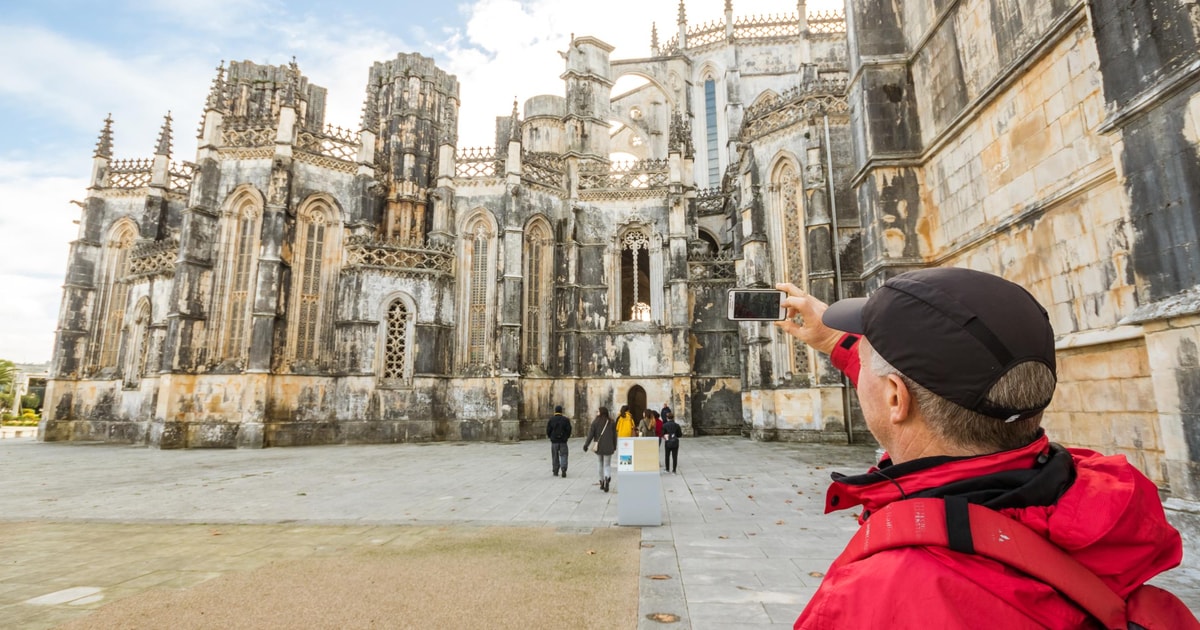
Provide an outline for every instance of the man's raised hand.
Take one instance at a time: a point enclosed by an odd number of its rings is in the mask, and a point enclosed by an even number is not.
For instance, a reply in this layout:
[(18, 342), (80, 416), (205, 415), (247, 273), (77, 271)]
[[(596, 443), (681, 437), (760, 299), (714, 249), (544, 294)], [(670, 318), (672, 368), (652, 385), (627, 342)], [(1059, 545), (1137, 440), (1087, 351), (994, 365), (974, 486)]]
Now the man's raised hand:
[(782, 303), (787, 309), (788, 319), (775, 322), (776, 326), (822, 353), (830, 354), (844, 333), (825, 326), (820, 319), (827, 308), (826, 304), (791, 283), (777, 283), (775, 288), (784, 292), (789, 296)]

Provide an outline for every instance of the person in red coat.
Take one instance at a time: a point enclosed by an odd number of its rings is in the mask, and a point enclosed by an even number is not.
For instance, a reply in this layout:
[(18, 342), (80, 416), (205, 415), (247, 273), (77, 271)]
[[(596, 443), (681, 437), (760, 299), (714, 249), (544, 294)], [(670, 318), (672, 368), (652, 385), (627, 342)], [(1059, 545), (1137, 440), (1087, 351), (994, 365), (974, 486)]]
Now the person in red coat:
[[(1050, 441), (1039, 425), (1056, 387), (1054, 334), (1044, 308), (1022, 287), (994, 275), (963, 269), (937, 267), (894, 276), (868, 298), (845, 299), (828, 306), (791, 284), (781, 284), (790, 319), (776, 325), (830, 358), (855, 384), (866, 424), (887, 454), (866, 473), (852, 476), (835, 473), (826, 498), (826, 512), (858, 508), (860, 524), (887, 505), (913, 498), (951, 498), (988, 507), (1033, 529), (1096, 574), (1121, 597), (1182, 561), (1181, 535), (1167, 523), (1155, 484), (1121, 456), (1106, 456), (1086, 449), (1065, 448)], [(1090, 628), (1088, 615), (1050, 586), (989, 558), (941, 547), (892, 548), (853, 561), (837, 560), (794, 625), (797, 630), (835, 628)]]

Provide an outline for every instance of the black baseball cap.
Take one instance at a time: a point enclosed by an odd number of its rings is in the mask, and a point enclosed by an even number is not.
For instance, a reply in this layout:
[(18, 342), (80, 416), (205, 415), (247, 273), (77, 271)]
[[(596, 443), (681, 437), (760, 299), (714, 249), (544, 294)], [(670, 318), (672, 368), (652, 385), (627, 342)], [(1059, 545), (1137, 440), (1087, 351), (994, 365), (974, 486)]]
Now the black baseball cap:
[(961, 406), (987, 416), (1010, 421), (1034, 416), (1050, 404), (1049, 399), (1034, 407), (1018, 410), (985, 404), (985, 396), (999, 378), (1017, 365), (1029, 361), (1041, 362), (1055, 372), (1054, 334), (1046, 311), (1025, 288), (992, 274), (961, 268), (936, 268), (907, 272), (890, 279), (868, 298), (845, 299), (832, 304), (822, 316), (823, 323), (833, 329), (864, 335), (881, 357), (909, 378), (934, 393)]

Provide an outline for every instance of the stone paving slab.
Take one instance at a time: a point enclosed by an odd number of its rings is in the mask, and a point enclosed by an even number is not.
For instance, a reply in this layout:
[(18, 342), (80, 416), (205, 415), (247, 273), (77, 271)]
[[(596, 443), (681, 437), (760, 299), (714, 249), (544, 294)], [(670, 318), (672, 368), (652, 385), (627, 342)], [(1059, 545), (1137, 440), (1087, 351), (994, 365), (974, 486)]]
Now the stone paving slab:
[[(29, 555), (34, 551), (0, 537), (0, 627), (25, 627), (27, 610), (39, 607), (43, 619), (79, 616), (79, 607), (100, 606), (85, 594), (64, 603), (37, 607), (17, 604), (43, 596), (69, 597), (92, 580), (119, 575), (126, 593), (157, 586), (183, 587), (269, 560), (313, 551), (275, 544), (278, 538), (303, 534), (319, 552), (369, 540), (376, 528), (395, 525), (421, 527), (499, 525), (582, 531), (617, 526), (618, 477), (610, 494), (599, 491), (595, 456), (581, 452), (582, 440), (572, 440), (568, 478), (552, 477), (545, 442), (407, 444), (232, 450), (162, 451), (130, 446), (46, 443), (14, 438), (0, 443), (0, 520), (39, 522), (39, 548), (87, 560), (87, 566), (67, 571)], [(816, 588), (830, 563), (858, 526), (849, 513), (823, 514), (824, 493), (831, 471), (860, 472), (872, 461), (873, 448), (756, 442), (734, 437), (689, 438), (682, 444), (679, 474), (662, 474), (664, 525), (641, 528), (641, 569), (638, 628), (789, 628)], [(140, 557), (137, 548), (113, 554), (103, 540), (81, 542), (65, 529), (93, 523), (178, 524), (204, 529), (236, 524), (270, 525), (260, 539), (207, 536), (202, 545), (181, 542), (167, 554)], [(1200, 601), (1200, 568), (1190, 550), (1183, 567), (1160, 579), (1194, 606)], [(676, 615), (674, 624), (649, 620), (654, 612)], [(380, 544), (405, 544), (401, 538)]]

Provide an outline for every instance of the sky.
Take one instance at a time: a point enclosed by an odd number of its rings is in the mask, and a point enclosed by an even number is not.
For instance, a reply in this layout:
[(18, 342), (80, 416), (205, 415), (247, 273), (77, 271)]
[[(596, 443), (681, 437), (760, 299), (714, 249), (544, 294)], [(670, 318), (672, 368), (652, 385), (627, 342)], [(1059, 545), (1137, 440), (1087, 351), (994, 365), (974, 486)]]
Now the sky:
[[(328, 89), (326, 122), (357, 130), (371, 63), (414, 51), (433, 58), (440, 68), (457, 76), (460, 84), (460, 147), (491, 145), (495, 116), (510, 114), (514, 97), (522, 102), (535, 94), (563, 94), (561, 50), (565, 50), (572, 34), (594, 36), (616, 47), (613, 59), (645, 57), (649, 54), (651, 23), (657, 23), (661, 43), (677, 32), (677, 0), (423, 0), (339, 0), (61, 0), (11, 0), (0, 2), (0, 292), (0, 358), (26, 363), (45, 363), (51, 358), (70, 241), (77, 237), (80, 208), (71, 202), (85, 199), (92, 157), (105, 116), (113, 115), (114, 159), (151, 158), (165, 114), (173, 116), (173, 161), (193, 161), (203, 104), (219, 63), (236, 59), (276, 65), (295, 61), (309, 81)], [(733, 0), (734, 16), (795, 13), (796, 0)], [(686, 0), (687, 18), (691, 25), (723, 18), (724, 0)], [(807, 0), (808, 12), (842, 8), (844, 0)]]

